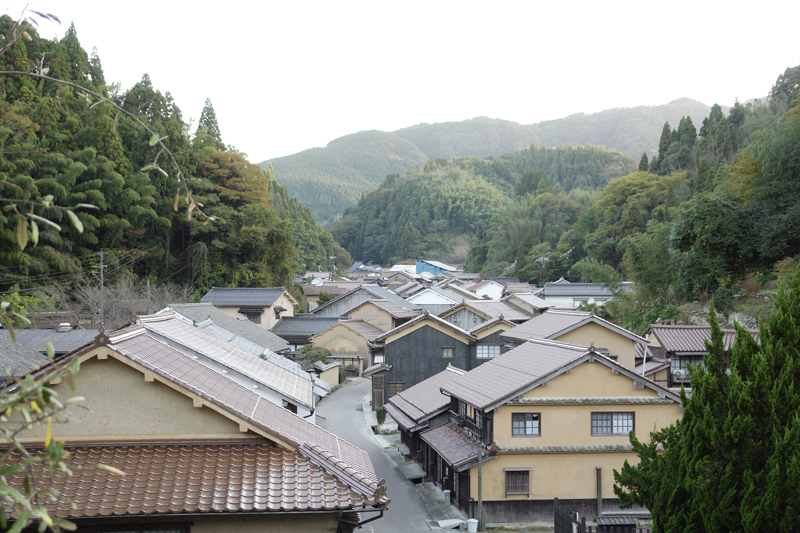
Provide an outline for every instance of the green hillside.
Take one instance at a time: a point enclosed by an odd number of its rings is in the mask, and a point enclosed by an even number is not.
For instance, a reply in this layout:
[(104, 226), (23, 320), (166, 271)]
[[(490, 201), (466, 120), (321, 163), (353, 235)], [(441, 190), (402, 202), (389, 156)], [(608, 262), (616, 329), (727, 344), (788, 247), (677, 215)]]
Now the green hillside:
[(262, 168), (273, 167), (276, 179), (287, 187), (291, 195), (298, 198), (310, 208), (316, 219), (322, 225), (331, 223), (338, 219), (347, 207), (354, 205), (363, 194), (377, 188), (387, 175), (406, 172), (413, 167), (423, 165), (428, 158), (408, 141), (389, 133), (377, 131), (363, 131), (331, 141), (325, 148), (315, 148), (292, 155), (262, 162)]
[(434, 124), (419, 124), (392, 132), (366, 131), (336, 139), (323, 148), (316, 148), (261, 163), (262, 168), (274, 167), (276, 179), (285, 184), (290, 194), (306, 204), (320, 223), (329, 226), (339, 219), (346, 208), (355, 204), (363, 193), (374, 190), (388, 174), (404, 174), (416, 167), (422, 167), (427, 160), (462, 158), (470, 156), (483, 157), (511, 153), (535, 144), (547, 147), (589, 145), (600, 146), (626, 154), (638, 160), (645, 151), (650, 156), (657, 154), (662, 127), (665, 121), (676, 127), (681, 118), (687, 116), (699, 124), (710, 111), (710, 107), (689, 98), (682, 98), (664, 105), (614, 109), (592, 114), (578, 113), (562, 119), (547, 121), (532, 125), (522, 125), (511, 121), (481, 117), (463, 121)]

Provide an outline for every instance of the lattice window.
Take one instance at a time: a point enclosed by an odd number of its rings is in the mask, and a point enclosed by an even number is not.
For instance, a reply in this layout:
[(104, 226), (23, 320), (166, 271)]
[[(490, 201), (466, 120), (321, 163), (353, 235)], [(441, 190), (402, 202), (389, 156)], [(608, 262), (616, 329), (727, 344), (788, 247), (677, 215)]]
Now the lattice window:
[(512, 413), (512, 436), (516, 437), (535, 436), (540, 436), (540, 417), (539, 413)]
[(442, 357), (445, 358), (453, 358), (454, 356), (454, 348), (452, 347), (442, 347)]
[(506, 495), (519, 494), (529, 495), (530, 477), (530, 473), (529, 469), (510, 469), (505, 471), (506, 480)]
[(591, 420), (591, 431), (592, 435), (627, 435), (634, 430), (634, 412), (593, 412)]
[(500, 345), (477, 345), (477, 358), (482, 359), (494, 358), (500, 355)]
[(388, 397), (391, 397), (395, 395), (404, 390), (404, 383), (387, 383), (387, 389)]

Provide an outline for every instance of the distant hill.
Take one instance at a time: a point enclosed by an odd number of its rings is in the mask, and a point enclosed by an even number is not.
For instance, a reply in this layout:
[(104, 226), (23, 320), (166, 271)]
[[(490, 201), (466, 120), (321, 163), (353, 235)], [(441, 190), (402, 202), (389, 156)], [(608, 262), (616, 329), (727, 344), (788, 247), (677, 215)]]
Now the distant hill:
[(324, 148), (317, 148), (259, 163), (264, 169), (273, 164), (276, 179), (285, 185), (291, 195), (297, 197), (310, 208), (319, 223), (328, 227), (339, 218), (347, 207), (353, 206), (364, 193), (376, 189), (389, 174), (403, 174), (432, 160), (472, 156), (484, 157), (514, 152), (535, 145), (551, 147), (585, 145), (601, 146), (627, 154), (636, 160), (646, 151), (651, 158), (656, 154), (663, 125), (667, 121), (676, 128), (682, 116), (690, 116), (698, 129), (711, 110), (709, 106), (688, 98), (681, 98), (664, 105), (613, 109), (591, 114), (581, 113), (532, 125), (521, 125), (511, 121), (481, 117), (463, 121), (434, 124), (420, 124), (389, 133), (378, 131), (364, 131), (333, 140)]
[(262, 162), (260, 166), (267, 169), (272, 164), (276, 176), (281, 176), (280, 182), (285, 185), (291, 195), (300, 199), (311, 211), (320, 224), (329, 224), (338, 219), (347, 207), (354, 205), (363, 194), (377, 188), (389, 174), (404, 173), (416, 166), (423, 166), (428, 158), (414, 144), (393, 134), (374, 130), (360, 132), (333, 140), (324, 148), (314, 148), (292, 155)]

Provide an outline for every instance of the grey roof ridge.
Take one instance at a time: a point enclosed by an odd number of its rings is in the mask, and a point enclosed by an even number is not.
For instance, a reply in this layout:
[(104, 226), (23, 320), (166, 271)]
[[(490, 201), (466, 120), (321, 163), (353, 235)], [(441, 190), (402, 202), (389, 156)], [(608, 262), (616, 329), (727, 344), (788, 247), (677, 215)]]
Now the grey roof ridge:
[(474, 335), (480, 332), (497, 324), (506, 324), (512, 327), (517, 325), (513, 323), (504, 318), (501, 313), (498, 317), (492, 318), (480, 324), (469, 330), (470, 333)]
[(574, 453), (597, 452), (607, 452), (611, 451), (628, 452), (633, 450), (633, 446), (629, 444), (611, 444), (607, 445), (583, 446), (551, 446), (529, 447), (500, 447), (498, 451), (502, 454), (527, 453)]
[(374, 341), (382, 341), (390, 336), (419, 322), (427, 318), (433, 319), (434, 321), (451, 329), (460, 334), (461, 334), (470, 339), (475, 340), (475, 337), (467, 331), (444, 320), (435, 315), (431, 314), (426, 310), (426, 312), (386, 332), (382, 335), (374, 339)]
[[(598, 316), (590, 312), (589, 315), (584, 319), (568, 326), (547, 336), (547, 338), (556, 338), (588, 323), (593, 322), (617, 332), (626, 337), (634, 341), (647, 345), (647, 339)], [(565, 314), (575, 314), (580, 312), (558, 311), (548, 311), (548, 313)]]

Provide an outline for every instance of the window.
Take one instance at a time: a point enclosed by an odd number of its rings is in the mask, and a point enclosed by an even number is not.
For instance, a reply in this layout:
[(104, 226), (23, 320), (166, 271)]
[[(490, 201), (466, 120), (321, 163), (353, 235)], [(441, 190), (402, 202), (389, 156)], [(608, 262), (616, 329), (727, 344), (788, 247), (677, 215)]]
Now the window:
[(477, 345), (477, 358), (482, 359), (490, 358), (494, 358), (500, 355), (500, 345)]
[(512, 436), (515, 437), (540, 436), (540, 417), (539, 413), (512, 413)]
[(593, 412), (591, 416), (591, 434), (596, 436), (609, 435), (627, 435), (634, 430), (634, 412)]
[(506, 495), (519, 494), (529, 494), (529, 469), (505, 469), (506, 483)]
[(588, 305), (588, 299), (574, 299), (573, 302), (573, 307), (578, 307)]
[(403, 391), (404, 387), (404, 383), (387, 383), (387, 393), (389, 398)]
[(453, 358), (454, 356), (454, 348), (452, 347), (443, 347), (442, 350), (442, 357), (445, 358)]

